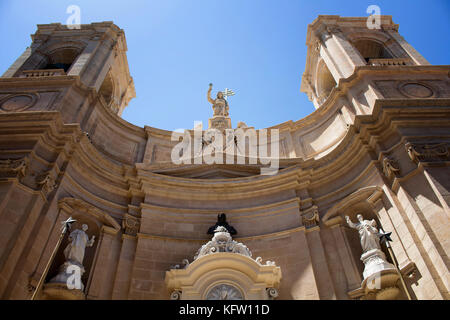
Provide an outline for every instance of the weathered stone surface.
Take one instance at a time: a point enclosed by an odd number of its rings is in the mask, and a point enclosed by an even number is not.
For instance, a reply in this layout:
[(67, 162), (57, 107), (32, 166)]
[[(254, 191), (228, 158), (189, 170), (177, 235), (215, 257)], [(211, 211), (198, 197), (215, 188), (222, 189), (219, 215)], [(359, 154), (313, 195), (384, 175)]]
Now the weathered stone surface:
[[(252, 266), (259, 268), (272, 267), (261, 261), (275, 261), (280, 270), (278, 283), (258, 288), (258, 298), (303, 299), (406, 299), (408, 291), (412, 299), (449, 299), (450, 281), (447, 262), (450, 251), (449, 194), (450, 66), (432, 66), (400, 36), (390, 16), (381, 16), (382, 29), (367, 30), (365, 18), (345, 18), (337, 16), (320, 16), (307, 27), (308, 56), (301, 86), (318, 110), (303, 119), (281, 123), (273, 127), (279, 131), (280, 169), (274, 176), (260, 175), (260, 165), (250, 164), (247, 150), (244, 164), (173, 164), (170, 154), (177, 142), (171, 141), (172, 132), (150, 127), (139, 128), (121, 119), (120, 114), (135, 94), (133, 81), (128, 69), (124, 31), (111, 22), (92, 23), (73, 30), (59, 24), (39, 25), (32, 44), (0, 78), (0, 299), (29, 299), (45, 269), (59, 236), (61, 221), (73, 215), (79, 225), (88, 224), (88, 237), (96, 236), (96, 241), (84, 256), (83, 291), (71, 295), (58, 284), (45, 283), (40, 299), (165, 299), (181, 297), (180, 291), (168, 292), (165, 274), (173, 266), (194, 258), (198, 249), (210, 239), (207, 232), (219, 213), (226, 213), (229, 222), (239, 232), (232, 237), (259, 258)], [(388, 263), (399, 267), (405, 283), (399, 283), (398, 273), (389, 271), (381, 276), (382, 290), (372, 291), (363, 275), (362, 249), (358, 233), (344, 224), (346, 214), (354, 221), (358, 212), (387, 231), (392, 231), (394, 261), (382, 244), (377, 252)], [(53, 278), (64, 261), (63, 250), (68, 242), (65, 238), (48, 272), (46, 280)], [(224, 120), (222, 124), (231, 127), (227, 106), (213, 102), (213, 119)], [(68, 69), (46, 69), (51, 60), (60, 57)], [(229, 260), (226, 252), (220, 252), (227, 263), (239, 265), (246, 256)], [(195, 261), (210, 261), (202, 270), (210, 270), (215, 260), (206, 255)], [(233, 274), (229, 271), (214, 273), (218, 280)], [(205, 297), (210, 288), (198, 288), (197, 297)], [(246, 125), (240, 124), (238, 129), (251, 130)], [(248, 292), (238, 287), (244, 298)], [(377, 51), (380, 56), (368, 56)]]

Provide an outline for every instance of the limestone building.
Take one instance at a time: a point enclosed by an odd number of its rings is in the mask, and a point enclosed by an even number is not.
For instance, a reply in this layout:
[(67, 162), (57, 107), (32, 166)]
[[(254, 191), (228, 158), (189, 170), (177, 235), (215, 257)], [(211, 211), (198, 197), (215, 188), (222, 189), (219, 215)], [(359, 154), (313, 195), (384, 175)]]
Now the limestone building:
[[(111, 22), (92, 23), (75, 30), (60, 24), (39, 25), (30, 46), (0, 78), (0, 299), (30, 299), (35, 292), (38, 299), (408, 299), (448, 299), (449, 295), (450, 113), (450, 66), (432, 66), (399, 33), (390, 16), (382, 16), (380, 29), (368, 29), (365, 18), (320, 16), (307, 27), (306, 43), (308, 48), (306, 65), (300, 89), (307, 94), (317, 110), (303, 119), (285, 122), (269, 129), (278, 129), (279, 171), (273, 175), (260, 175), (261, 163), (251, 163), (249, 154), (244, 154), (245, 162), (240, 164), (174, 164), (170, 157), (177, 142), (171, 140), (172, 132), (146, 126), (142, 129), (124, 120), (119, 116), (135, 94), (133, 80), (128, 69), (125, 32)], [(81, 289), (69, 289), (58, 280), (69, 256), (82, 262)], [(368, 257), (364, 246), (373, 242), (359, 239), (371, 227), (392, 233), (391, 251), (382, 240), (376, 255)], [(369, 278), (367, 265), (377, 261), (393, 267), (380, 268), (377, 278)], [(228, 105), (223, 104), (224, 118), (212, 118), (211, 125), (219, 122), (222, 129), (228, 127)], [(76, 221), (61, 239), (61, 222), (71, 217)], [(366, 222), (356, 223), (359, 213)]]

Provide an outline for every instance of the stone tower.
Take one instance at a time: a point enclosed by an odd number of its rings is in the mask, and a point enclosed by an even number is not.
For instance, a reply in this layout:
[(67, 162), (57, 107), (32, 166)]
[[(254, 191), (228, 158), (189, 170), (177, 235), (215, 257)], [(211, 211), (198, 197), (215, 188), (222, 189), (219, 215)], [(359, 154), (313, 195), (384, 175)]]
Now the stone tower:
[[(67, 122), (82, 122), (86, 120), (88, 95), (82, 96), (84, 104), (80, 105), (80, 99), (72, 89), (74, 84), (89, 90), (90, 99), (97, 98), (114, 113), (120, 115), (129, 102), (135, 95), (133, 80), (129, 74), (126, 56), (127, 46), (123, 31), (111, 22), (103, 22), (87, 25), (81, 25), (81, 29), (70, 29), (58, 23), (46, 25), (38, 25), (38, 30), (32, 37), (32, 44), (25, 51), (1, 77), (6, 78), (13, 77), (28, 78), (27, 89), (38, 92), (41, 86), (35, 83), (44, 77), (59, 76), (60, 83), (52, 83), (47, 85), (67, 92), (64, 109), (60, 110)], [(49, 104), (42, 109), (52, 110), (53, 105)], [(72, 105), (75, 100), (79, 105)], [(29, 105), (27, 109), (34, 110)]]
[[(306, 93), (317, 109), (327, 100), (333, 89), (338, 90), (340, 81), (344, 82), (357, 70), (368, 70), (365, 72), (375, 74), (386, 66), (406, 66), (405, 70), (410, 66), (425, 66), (430, 65), (398, 32), (398, 25), (393, 23), (391, 16), (380, 16), (380, 26), (376, 29), (368, 29), (367, 24), (367, 18), (344, 18), (337, 16), (320, 16), (308, 27), (307, 44), (308, 48), (306, 68), (302, 78), (301, 91)], [(368, 82), (348, 93), (348, 97), (356, 102), (357, 112), (366, 113), (369, 103), (380, 96), (372, 83)], [(401, 90), (405, 95), (425, 98), (430, 93), (427, 88), (409, 85)], [(411, 74), (408, 80), (415, 80), (415, 76)]]

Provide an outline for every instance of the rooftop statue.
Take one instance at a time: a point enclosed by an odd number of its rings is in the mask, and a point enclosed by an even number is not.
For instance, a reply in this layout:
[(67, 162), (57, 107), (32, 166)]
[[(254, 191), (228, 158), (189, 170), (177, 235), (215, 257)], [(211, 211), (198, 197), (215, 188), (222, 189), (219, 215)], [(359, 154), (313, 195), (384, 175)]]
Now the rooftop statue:
[(228, 103), (224, 96), (223, 92), (219, 91), (217, 94), (216, 99), (212, 99), (211, 97), (211, 93), (213, 84), (211, 82), (209, 85), (209, 89), (207, 93), (207, 97), (208, 101), (212, 104), (213, 112), (213, 116), (221, 116), (228, 117), (229, 115), (229, 108)]

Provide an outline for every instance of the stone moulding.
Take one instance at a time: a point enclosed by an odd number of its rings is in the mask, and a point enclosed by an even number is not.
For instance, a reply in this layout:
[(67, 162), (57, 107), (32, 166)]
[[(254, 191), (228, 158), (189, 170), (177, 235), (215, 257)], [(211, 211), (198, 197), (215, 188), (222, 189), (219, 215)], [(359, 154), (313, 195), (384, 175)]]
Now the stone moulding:
[(82, 216), (93, 219), (99, 227), (100, 226), (104, 225), (110, 229), (113, 233), (117, 233), (121, 230), (121, 226), (108, 214), (101, 210), (86, 202), (84, 200), (66, 197), (59, 200), (58, 203), (58, 207), (62, 210), (66, 211), (67, 214), (71, 215), (75, 218), (78, 216), (82, 217)]
[[(342, 218), (338, 213), (345, 211), (345, 209), (357, 203), (362, 202), (375, 203), (377, 199), (379, 199), (383, 193), (382, 187), (377, 186), (371, 186), (367, 187), (361, 188), (360, 189), (352, 193), (337, 203), (333, 206), (326, 212), (322, 218), (322, 221), (328, 226), (332, 225), (336, 221), (342, 222)], [(338, 220), (332, 218), (340, 217), (340, 219)]]
[(39, 93), (35, 92), (24, 92), (22, 93), (16, 93), (7, 95), (6, 97), (0, 100), (0, 111), (7, 112), (17, 112), (24, 111), (34, 106), (40, 97)]

